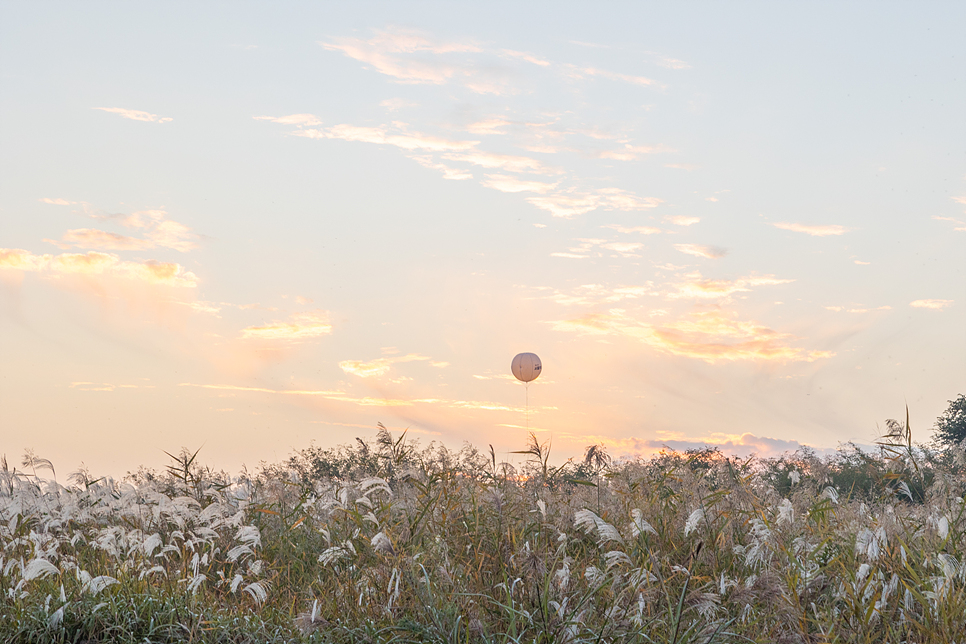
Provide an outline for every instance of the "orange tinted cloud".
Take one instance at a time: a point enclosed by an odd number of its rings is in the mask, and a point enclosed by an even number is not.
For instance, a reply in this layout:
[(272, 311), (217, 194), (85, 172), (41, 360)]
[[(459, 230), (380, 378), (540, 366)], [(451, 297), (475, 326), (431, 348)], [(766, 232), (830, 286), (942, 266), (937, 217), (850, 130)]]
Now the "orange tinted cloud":
[(539, 66), (545, 67), (551, 64), (549, 61), (539, 58), (530, 53), (504, 49), (501, 53), (507, 56), (518, 58)]
[(48, 240), (62, 247), (74, 246), (81, 248), (117, 250), (140, 250), (158, 247), (170, 248), (182, 252), (187, 252), (198, 247), (193, 240), (197, 237), (188, 227), (180, 223), (166, 218), (167, 213), (162, 210), (149, 210), (135, 212), (128, 216), (112, 216), (90, 215), (98, 219), (114, 219), (127, 228), (144, 229), (145, 238), (138, 238), (96, 229), (75, 229), (67, 231), (60, 242)]
[(488, 174), (486, 180), (481, 182), (483, 186), (488, 187), (504, 192), (512, 193), (525, 192), (535, 192), (541, 194), (545, 194), (555, 188), (558, 184), (550, 184), (542, 182), (522, 180), (512, 176), (499, 174)]
[(680, 226), (690, 226), (700, 222), (700, 218), (695, 217), (679, 216), (669, 216), (664, 218), (664, 221)]
[(601, 205), (606, 209), (613, 209), (627, 211), (655, 208), (663, 201), (659, 199), (647, 197), (639, 197), (627, 191), (617, 188), (605, 188), (597, 191), (600, 198)]
[(278, 340), (285, 341), (296, 341), (319, 337), (331, 333), (332, 327), (325, 312), (321, 311), (311, 311), (292, 315), (289, 321), (274, 321), (265, 325), (248, 327), (242, 330), (242, 338), (249, 339)]
[(149, 240), (131, 237), (95, 229), (75, 229), (66, 231), (62, 238), (63, 247), (74, 246), (82, 248), (97, 248), (113, 250), (139, 250), (154, 247), (154, 243)]
[[(940, 221), (946, 221), (954, 223), (958, 225), (953, 230), (961, 232), (966, 232), (966, 222), (961, 221), (950, 217), (937, 216), (933, 216), (932, 219)], [(966, 196), (962, 198), (953, 198), (956, 199), (961, 199), (966, 200)]]
[(655, 294), (651, 282), (641, 285), (608, 287), (598, 284), (587, 284), (579, 287), (570, 292), (555, 291), (546, 298), (563, 306), (592, 306), (606, 303), (611, 304), (626, 299), (635, 299), (647, 295)]
[(923, 299), (910, 302), (910, 306), (918, 308), (924, 308), (936, 310), (941, 310), (952, 305), (954, 301), (953, 300), (933, 299)]
[(562, 218), (569, 218), (589, 212), (597, 208), (599, 200), (595, 195), (584, 194), (580, 195), (559, 194), (537, 197), (528, 197), (527, 201), (538, 208), (550, 212), (552, 216)]
[(786, 230), (803, 233), (813, 236), (832, 236), (841, 235), (852, 230), (840, 225), (809, 225), (794, 223), (787, 223), (784, 222), (771, 224), (775, 227)]
[(659, 234), (662, 232), (659, 228), (643, 226), (635, 227), (625, 227), (614, 224), (601, 226), (604, 228), (609, 228), (625, 234), (631, 234), (633, 233), (646, 235)]
[(568, 71), (568, 76), (574, 79), (583, 79), (586, 77), (600, 77), (615, 81), (644, 86), (657, 85), (656, 81), (645, 77), (631, 75), (604, 70), (592, 67), (577, 67), (573, 65), (567, 65)]
[(415, 354), (409, 354), (404, 356), (392, 357), (375, 359), (367, 362), (358, 360), (348, 360), (340, 362), (339, 366), (344, 372), (364, 378), (383, 376), (391, 370), (393, 364), (402, 362), (421, 361), (432, 360), (427, 356), (423, 356)]
[(262, 116), (252, 117), (256, 120), (265, 120), (276, 123), (285, 125), (306, 126), (312, 126), (321, 125), (322, 121), (318, 119), (315, 115), (309, 114), (294, 114), (280, 117)]
[(416, 59), (406, 58), (405, 55), (420, 52), (435, 54), (470, 53), (482, 51), (472, 43), (441, 42), (432, 40), (416, 32), (398, 29), (378, 31), (373, 38), (366, 40), (355, 38), (343, 38), (321, 43), (322, 47), (330, 51), (338, 51), (351, 58), (371, 66), (378, 72), (393, 77), (397, 82), (409, 84), (442, 84), (457, 76), (470, 76), (470, 72), (459, 66), (425, 58)]
[(690, 69), (691, 65), (683, 61), (665, 56), (661, 56), (656, 62), (657, 65), (670, 69), (679, 70), (686, 69)]
[(727, 250), (718, 247), (693, 244), (675, 244), (674, 248), (683, 253), (704, 258), (715, 259), (723, 257), (727, 254)]
[(161, 117), (155, 114), (142, 111), (115, 107), (110, 108), (104, 107), (96, 107), (91, 109), (99, 110), (120, 115), (124, 118), (132, 120), (148, 122), (163, 123), (172, 121), (173, 119), (169, 117)]
[[(229, 385), (182, 383), (178, 386), (235, 392), (274, 394), (286, 396), (301, 396), (318, 397), (339, 402), (344, 402), (361, 406), (394, 407), (411, 407), (417, 405), (433, 405), (449, 407), (459, 409), (472, 409), (488, 411), (504, 411), (516, 413), (523, 413), (525, 409), (486, 401), (460, 400), (452, 400), (432, 398), (394, 398), (358, 397), (341, 390), (279, 390), (267, 388)], [(556, 408), (551, 406), (529, 410), (532, 413), (541, 409), (551, 410)]]
[(527, 201), (538, 208), (549, 211), (554, 217), (568, 218), (589, 212), (600, 207), (609, 210), (631, 211), (654, 208), (661, 203), (661, 199), (646, 197), (640, 197), (629, 192), (618, 188), (602, 188), (593, 193), (561, 193), (537, 197), (528, 197)]
[(390, 133), (389, 129), (384, 126), (376, 127), (363, 127), (344, 124), (340, 124), (327, 128), (303, 129), (292, 132), (297, 136), (316, 139), (338, 139), (356, 142), (362, 142), (385, 145), (392, 145), (409, 151), (418, 150), (425, 150), (434, 152), (455, 151), (467, 150), (477, 145), (479, 141), (456, 141), (419, 133)]
[(548, 175), (560, 174), (564, 172), (558, 168), (548, 167), (538, 160), (530, 157), (498, 154), (480, 151), (471, 151), (462, 154), (448, 153), (444, 155), (445, 159), (468, 163), (489, 169), (499, 169), (510, 172), (521, 173), (530, 173)]
[(56, 277), (69, 274), (108, 275), (162, 285), (193, 288), (197, 286), (197, 277), (177, 263), (168, 263), (151, 261), (143, 262), (122, 261), (117, 255), (93, 251), (83, 254), (65, 253), (58, 255), (35, 255), (23, 249), (0, 249), (0, 269), (12, 269), (40, 273)]
[(700, 273), (685, 276), (691, 278), (688, 282), (675, 284), (677, 291), (668, 295), (673, 298), (692, 298), (710, 299), (726, 297), (738, 292), (749, 292), (752, 287), (785, 284), (794, 281), (789, 279), (780, 279), (773, 276), (752, 276), (740, 278), (733, 280), (723, 280), (701, 279)]
[(466, 129), (473, 134), (486, 135), (501, 135), (507, 133), (502, 128), (512, 123), (504, 119), (495, 118), (493, 119), (487, 119), (470, 124)]
[(607, 313), (596, 313), (553, 323), (554, 330), (595, 335), (621, 336), (639, 341), (655, 349), (674, 355), (696, 358), (711, 363), (722, 361), (813, 361), (835, 354), (825, 351), (809, 351), (788, 345), (791, 334), (781, 333), (750, 321), (741, 321), (717, 311), (693, 313), (679, 320), (659, 325), (654, 325), (633, 319), (620, 310), (615, 309)]
[(638, 256), (634, 253), (644, 247), (643, 243), (620, 242), (611, 242), (600, 245), (601, 247), (615, 252), (624, 257)]
[(64, 199), (60, 198), (53, 198), (55, 199), (47, 198), (40, 198), (39, 201), (43, 203), (54, 205), (72, 205), (77, 202), (68, 201)]
[(662, 145), (652, 146), (633, 146), (630, 144), (625, 144), (624, 148), (605, 151), (598, 154), (598, 158), (626, 161), (636, 160), (640, 155), (651, 154), (666, 152), (671, 152), (675, 151)]
[(436, 170), (442, 173), (444, 179), (453, 180), (465, 180), (473, 178), (473, 173), (464, 170), (450, 167), (440, 163), (435, 163), (431, 155), (413, 155), (409, 157), (421, 165), (427, 168)]

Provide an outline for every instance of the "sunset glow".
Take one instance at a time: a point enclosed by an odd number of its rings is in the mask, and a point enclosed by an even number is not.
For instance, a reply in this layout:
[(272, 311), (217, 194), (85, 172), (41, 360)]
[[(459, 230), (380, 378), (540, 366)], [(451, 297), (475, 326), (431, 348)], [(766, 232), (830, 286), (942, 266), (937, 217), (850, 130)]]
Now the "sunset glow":
[[(22, 3), (4, 8), (0, 218), (0, 323), (2, 327), (1, 451), (14, 460), (28, 447), (67, 471), (84, 462), (100, 475), (165, 462), (164, 451), (202, 447), (210, 464), (232, 470), (315, 444), (330, 446), (373, 434), (378, 423), (457, 448), (465, 441), (505, 453), (524, 447), (527, 428), (552, 441), (555, 459), (579, 456), (593, 442), (622, 457), (713, 444), (740, 454), (777, 454), (804, 444), (825, 450), (845, 441), (872, 444), (883, 421), (909, 411), (917, 440), (927, 440), (933, 421), (966, 386), (966, 88), (962, 23), (927, 5), (700, 5), (565, 5), (551, 21), (539, 5), (320, 5), (161, 6)], [(521, 351), (539, 354), (544, 372), (526, 388), (508, 375), (512, 357)]]

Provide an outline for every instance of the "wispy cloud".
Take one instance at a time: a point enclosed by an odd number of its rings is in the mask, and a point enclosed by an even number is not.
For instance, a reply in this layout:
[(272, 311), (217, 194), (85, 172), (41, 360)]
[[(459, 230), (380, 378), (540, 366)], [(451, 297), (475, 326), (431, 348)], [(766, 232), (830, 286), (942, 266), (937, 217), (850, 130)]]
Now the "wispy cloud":
[(116, 389), (135, 389), (144, 388), (153, 389), (155, 385), (144, 385), (124, 384), (116, 385), (112, 383), (98, 383), (82, 381), (70, 383), (69, 388), (87, 392), (112, 392)]
[(432, 156), (428, 155), (410, 155), (410, 158), (414, 160), (421, 165), (430, 169), (436, 170), (442, 173), (444, 179), (453, 180), (467, 180), (473, 178), (473, 174), (465, 170), (456, 168), (449, 167), (444, 164), (435, 162)]
[(675, 225), (687, 227), (700, 222), (700, 218), (696, 217), (692, 217), (677, 215), (679, 216), (668, 216), (664, 218), (664, 221)]
[(589, 212), (597, 208), (600, 200), (596, 195), (586, 194), (577, 195), (569, 194), (557, 194), (538, 197), (528, 197), (527, 201), (538, 208), (550, 212), (552, 216), (560, 218), (569, 218)]
[(674, 244), (674, 248), (680, 252), (691, 255), (711, 259), (715, 259), (723, 257), (727, 254), (727, 250), (719, 247), (693, 244)]
[(751, 291), (753, 287), (786, 284), (795, 281), (790, 279), (780, 279), (771, 275), (742, 277), (734, 280), (724, 280), (702, 279), (700, 273), (695, 273), (687, 276), (689, 281), (675, 284), (676, 291), (669, 293), (668, 297), (677, 298), (719, 299), (727, 297), (736, 293)]
[(603, 248), (612, 251), (624, 257), (634, 257), (638, 256), (635, 252), (645, 247), (644, 244), (631, 242), (611, 242), (600, 245)]
[(791, 223), (782, 222), (771, 224), (778, 228), (795, 232), (804, 233), (813, 236), (834, 236), (844, 234), (852, 229), (839, 225), (808, 225), (796, 223)]
[(64, 248), (74, 246), (79, 248), (117, 250), (140, 250), (156, 246), (152, 241), (144, 239), (131, 237), (95, 229), (75, 229), (67, 231), (59, 242), (48, 240)]
[(197, 247), (196, 236), (188, 227), (180, 223), (166, 218), (167, 213), (162, 210), (137, 211), (129, 216), (115, 215), (108, 216), (92, 214), (92, 218), (115, 221), (128, 228), (144, 229), (144, 238), (138, 238), (101, 230), (88, 228), (67, 230), (60, 241), (44, 240), (64, 248), (73, 247), (89, 249), (122, 250), (140, 250), (158, 247), (170, 248), (182, 252), (187, 252)]
[(684, 61), (666, 56), (661, 56), (656, 60), (656, 64), (663, 67), (676, 70), (691, 69), (691, 65)]
[(918, 308), (924, 308), (936, 310), (941, 310), (950, 306), (955, 302), (953, 300), (937, 299), (923, 299), (910, 302), (910, 306)]
[(611, 304), (630, 299), (637, 299), (647, 295), (656, 295), (651, 281), (641, 285), (626, 285), (610, 286), (599, 284), (588, 284), (582, 285), (568, 292), (555, 290), (550, 294), (543, 297), (557, 304), (565, 306), (598, 306), (604, 304)]
[(487, 174), (486, 179), (481, 182), (483, 186), (510, 193), (527, 192), (534, 192), (540, 194), (545, 194), (556, 188), (557, 183), (550, 184), (542, 182), (534, 181), (522, 180), (512, 176), (499, 174)]
[(467, 131), (473, 134), (484, 135), (502, 135), (506, 133), (505, 127), (512, 123), (504, 119), (492, 118), (472, 123), (466, 127)]
[(956, 224), (955, 231), (966, 232), (966, 222), (955, 219), (951, 217), (937, 216), (933, 216), (932, 219), (940, 221), (947, 221)]
[(293, 314), (288, 321), (274, 321), (265, 325), (248, 327), (242, 330), (242, 338), (249, 339), (275, 340), (286, 341), (297, 341), (320, 337), (332, 333), (332, 326), (329, 322), (327, 312), (317, 310)]
[(563, 169), (545, 166), (540, 160), (529, 157), (499, 154), (475, 150), (463, 153), (448, 153), (443, 155), (445, 159), (463, 162), (489, 169), (499, 169), (510, 172), (519, 173), (529, 173), (547, 175), (556, 175), (564, 173)]
[(321, 125), (322, 121), (312, 114), (292, 114), (285, 116), (278, 117), (266, 116), (260, 116), (252, 117), (256, 120), (263, 120), (285, 125), (304, 126), (314, 126)]
[(413, 107), (418, 107), (417, 103), (400, 98), (385, 99), (378, 104), (391, 112)]
[(271, 394), (285, 396), (296, 396), (319, 397), (330, 400), (355, 404), (361, 406), (386, 407), (410, 407), (419, 404), (444, 406), (459, 409), (465, 409), (491, 411), (503, 411), (517, 413), (523, 413), (523, 408), (485, 401), (463, 400), (454, 400), (434, 398), (392, 398), (358, 397), (342, 390), (326, 390), (296, 389), (288, 390), (246, 386), (187, 383), (179, 383), (179, 386), (233, 392)]
[(362, 406), (388, 407), (411, 406), (418, 400), (365, 397), (356, 397), (344, 391), (332, 390), (294, 389), (289, 390), (244, 386), (212, 384), (179, 383), (179, 386), (231, 392), (256, 393), (272, 394), (286, 396), (296, 396), (319, 397), (331, 400), (350, 403)]
[(551, 65), (550, 61), (542, 59), (530, 53), (505, 49), (500, 52), (506, 56), (522, 59), (523, 60), (542, 67), (546, 67)]
[(635, 320), (623, 311), (615, 309), (605, 314), (597, 313), (553, 323), (554, 330), (593, 335), (626, 337), (643, 343), (657, 350), (675, 355), (699, 359), (711, 363), (722, 361), (812, 361), (834, 355), (826, 351), (809, 351), (789, 345), (792, 335), (775, 331), (751, 321), (742, 321), (716, 310), (694, 313), (682, 319), (660, 325)]
[(96, 107), (91, 109), (99, 110), (120, 115), (122, 117), (127, 119), (146, 122), (163, 123), (172, 121), (173, 119), (169, 117), (161, 117), (155, 114), (143, 111), (126, 109), (117, 107)]
[(597, 191), (602, 207), (613, 210), (630, 211), (654, 208), (662, 203), (661, 199), (649, 197), (640, 197), (626, 190), (618, 188), (604, 188)]
[(581, 67), (575, 65), (567, 64), (565, 67), (567, 76), (576, 80), (580, 80), (590, 77), (599, 77), (614, 81), (643, 86), (654, 86), (661, 87), (661, 85), (652, 79), (645, 77), (615, 72), (587, 66)]
[(57, 255), (36, 255), (22, 249), (0, 249), (0, 268), (39, 273), (54, 277), (69, 275), (99, 275), (112, 276), (166, 286), (193, 288), (197, 286), (197, 277), (177, 263), (156, 262), (152, 261), (142, 262), (123, 261), (117, 255), (93, 251), (83, 254), (64, 253)]
[(326, 128), (304, 129), (293, 131), (292, 135), (316, 139), (339, 139), (347, 141), (361, 142), (395, 146), (409, 151), (418, 150), (424, 150), (433, 152), (456, 151), (467, 150), (477, 145), (480, 141), (456, 141), (414, 132), (391, 133), (387, 126), (373, 127), (362, 127), (345, 124), (341, 124)]
[(599, 158), (626, 161), (636, 160), (639, 156), (644, 155), (675, 151), (662, 145), (650, 146), (634, 146), (630, 144), (625, 144), (624, 148), (619, 148), (615, 150), (610, 150), (599, 152), (596, 156)]
[[(340, 52), (346, 56), (369, 66), (379, 73), (392, 77), (397, 82), (407, 84), (443, 84), (455, 78), (461, 78), (472, 81), (475, 74), (473, 70), (455, 62), (423, 57), (426, 53), (435, 55), (477, 53), (482, 51), (479, 46), (468, 42), (449, 42), (434, 40), (414, 31), (391, 29), (376, 32), (375, 36), (368, 40), (356, 38), (339, 38), (319, 43), (326, 50)], [(483, 87), (477, 87), (475, 91), (487, 92)], [(412, 54), (423, 55), (417, 58)]]
[(839, 306), (829, 306), (823, 307), (829, 310), (838, 311), (845, 311), (852, 314), (862, 314), (874, 311), (884, 311), (891, 310), (893, 307), (886, 305), (872, 308), (863, 308), (859, 307), (853, 308), (847, 308)]
[(55, 205), (73, 205), (77, 202), (70, 201), (60, 198), (53, 198), (55, 199), (47, 198), (41, 198), (37, 201), (48, 204)]
[(612, 229), (625, 234), (641, 234), (646, 235), (659, 234), (663, 231), (659, 228), (646, 226), (626, 227), (614, 224), (609, 224), (601, 227)]
[(629, 211), (642, 210), (656, 207), (663, 201), (656, 198), (640, 197), (628, 191), (617, 188), (602, 188), (593, 193), (573, 193), (567, 192), (538, 197), (528, 197), (527, 201), (536, 207), (550, 212), (554, 217), (569, 218), (597, 209)]
[(384, 376), (389, 372), (394, 364), (416, 361), (430, 361), (431, 357), (415, 354), (410, 354), (402, 356), (397, 356), (380, 358), (369, 361), (353, 360), (340, 361), (339, 366), (345, 373), (354, 375), (363, 378), (368, 378)]

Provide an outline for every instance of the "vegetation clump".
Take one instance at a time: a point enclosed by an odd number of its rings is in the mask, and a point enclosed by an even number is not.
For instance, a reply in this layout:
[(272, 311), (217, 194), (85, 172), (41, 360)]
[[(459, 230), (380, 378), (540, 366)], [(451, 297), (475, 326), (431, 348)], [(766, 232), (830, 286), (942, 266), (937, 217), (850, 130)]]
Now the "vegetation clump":
[(599, 444), (577, 461), (553, 465), (548, 446), (532, 436), (517, 466), (469, 446), (455, 452), (433, 443), (425, 447), (381, 428), (376, 438), (332, 449), (310, 447), (281, 462), (235, 477), (202, 468), (195, 453), (180, 452), (166, 471), (140, 470), (120, 482), (76, 472), (65, 486), (37, 474), (54, 466), (28, 452), (21, 468), (0, 465), (0, 640), (23, 642), (561, 642), (962, 642), (966, 608), (966, 529), (962, 447), (938, 450), (913, 444), (908, 423), (889, 422), (874, 453), (849, 445), (824, 458), (807, 449), (775, 459), (729, 457), (714, 449), (662, 453), (650, 459), (611, 459)]

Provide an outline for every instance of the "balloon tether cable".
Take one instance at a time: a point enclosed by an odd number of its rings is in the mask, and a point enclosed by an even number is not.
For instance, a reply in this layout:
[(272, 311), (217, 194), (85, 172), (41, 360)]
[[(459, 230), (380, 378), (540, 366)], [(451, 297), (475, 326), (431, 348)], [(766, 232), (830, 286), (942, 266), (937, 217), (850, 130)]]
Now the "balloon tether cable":
[(526, 411), (525, 415), (526, 419), (526, 429), (529, 434), (529, 407), (528, 396), (529, 382), (525, 382), (526, 402)]

